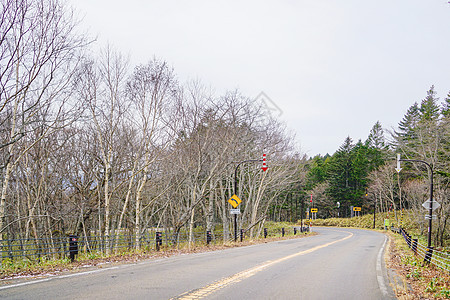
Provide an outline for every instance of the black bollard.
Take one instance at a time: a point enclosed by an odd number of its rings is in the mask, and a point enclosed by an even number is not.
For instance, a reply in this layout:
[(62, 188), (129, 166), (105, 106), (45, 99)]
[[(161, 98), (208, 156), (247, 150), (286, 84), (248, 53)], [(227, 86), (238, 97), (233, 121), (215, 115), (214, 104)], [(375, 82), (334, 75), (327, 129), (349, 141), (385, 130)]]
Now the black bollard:
[(211, 242), (212, 238), (211, 231), (207, 231), (206, 234), (207, 242), (208, 246)]
[(75, 255), (78, 255), (78, 237), (75, 235), (69, 235), (69, 256), (72, 263), (75, 259)]
[(156, 232), (155, 241), (156, 247), (156, 251), (159, 251), (160, 250), (160, 246), (162, 246), (162, 233), (160, 232)]

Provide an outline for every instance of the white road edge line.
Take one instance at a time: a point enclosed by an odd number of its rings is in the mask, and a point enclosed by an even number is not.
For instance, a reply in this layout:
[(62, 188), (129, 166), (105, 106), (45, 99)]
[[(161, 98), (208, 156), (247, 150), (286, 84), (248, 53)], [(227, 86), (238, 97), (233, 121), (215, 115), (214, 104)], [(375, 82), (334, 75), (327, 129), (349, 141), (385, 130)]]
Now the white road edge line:
[(29, 285), (43, 282), (50, 281), (56, 279), (60, 279), (73, 277), (92, 274), (119, 268), (117, 265), (116, 267), (112, 267), (104, 269), (101, 269), (90, 271), (65, 275), (55, 276), (37, 280), (15, 284), (3, 286), (0, 287), (0, 290), (3, 290), (11, 288)]
[(377, 279), (379, 287), (384, 297), (389, 297), (388, 292), (384, 281), (384, 277), (382, 271), (382, 256), (386, 242), (387, 239), (385, 235), (384, 237), (384, 242), (380, 250), (379, 251), (377, 258), (377, 263), (376, 267), (377, 275)]

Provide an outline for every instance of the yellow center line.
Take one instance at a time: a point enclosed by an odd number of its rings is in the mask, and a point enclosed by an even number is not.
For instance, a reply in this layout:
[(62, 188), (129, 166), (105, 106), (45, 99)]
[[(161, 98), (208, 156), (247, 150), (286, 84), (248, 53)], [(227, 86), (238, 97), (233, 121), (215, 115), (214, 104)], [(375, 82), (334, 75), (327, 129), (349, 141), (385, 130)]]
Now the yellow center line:
[(243, 271), (230, 276), (219, 280), (211, 284), (201, 288), (191, 291), (187, 292), (176, 297), (171, 299), (181, 299), (186, 300), (197, 299), (201, 299), (221, 289), (230, 285), (241, 281), (248, 278), (269, 267), (273, 265), (293, 258), (299, 256), (311, 253), (318, 250), (329, 246), (336, 243), (343, 241), (352, 237), (354, 233), (350, 233), (349, 235), (341, 239), (314, 247), (310, 249), (295, 253), (281, 258), (273, 261), (267, 261), (260, 265)]

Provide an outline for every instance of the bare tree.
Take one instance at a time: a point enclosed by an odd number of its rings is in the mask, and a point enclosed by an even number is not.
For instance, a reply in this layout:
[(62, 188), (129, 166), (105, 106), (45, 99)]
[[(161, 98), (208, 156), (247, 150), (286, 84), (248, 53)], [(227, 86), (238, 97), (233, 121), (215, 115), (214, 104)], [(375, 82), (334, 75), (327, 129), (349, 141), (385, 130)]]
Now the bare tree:
[(119, 132), (121, 128), (127, 104), (124, 96), (125, 81), (127, 73), (127, 61), (117, 52), (112, 49), (108, 46), (102, 53), (100, 61), (98, 65), (91, 61), (87, 61), (79, 71), (79, 76), (77, 79), (77, 87), (81, 99), (87, 103), (90, 112), (92, 130), (95, 135), (99, 153), (99, 158), (101, 162), (101, 169), (98, 170), (97, 177), (97, 188), (99, 200), (103, 199), (104, 211), (104, 234), (106, 241), (106, 248), (109, 254), (110, 248), (111, 205), (112, 193), (114, 186), (110, 186), (113, 175), (113, 163), (115, 155), (115, 151), (119, 150), (118, 140)]
[[(59, 1), (41, 0), (36, 1), (20, 0), (3, 0), (2, 5), (0, 24), (0, 125), (4, 132), (0, 146), (2, 153), (3, 164), (1, 168), (3, 173), (0, 203), (0, 228), (4, 229), (9, 180), (14, 169), (19, 161), (39, 140), (53, 132), (64, 123), (61, 119), (63, 115), (70, 116), (68, 112), (74, 108), (74, 103), (70, 101), (67, 93), (79, 51), (85, 44), (84, 39), (73, 32), (75, 24), (72, 13), (66, 9)], [(21, 149), (16, 146), (19, 140), (33, 131), (33, 122), (42, 122), (43, 126), (42, 132)], [(0, 240), (4, 238), (1, 231), (0, 233)], [(40, 120), (36, 116), (46, 116)]]
[(174, 134), (173, 129), (177, 128), (176, 123), (176, 119), (172, 112), (178, 92), (177, 82), (174, 77), (173, 71), (168, 67), (166, 62), (154, 59), (146, 65), (136, 67), (127, 85), (127, 93), (131, 103), (129, 118), (131, 124), (136, 128), (138, 137), (137, 155), (133, 164), (133, 168), (126, 199), (124, 203), (119, 224), (120, 228), (124, 213), (128, 205), (132, 182), (138, 176), (137, 189), (135, 195), (135, 218), (136, 248), (140, 248), (141, 230), (142, 201), (144, 189), (151, 174), (151, 164), (165, 154), (167, 147), (171, 144)]

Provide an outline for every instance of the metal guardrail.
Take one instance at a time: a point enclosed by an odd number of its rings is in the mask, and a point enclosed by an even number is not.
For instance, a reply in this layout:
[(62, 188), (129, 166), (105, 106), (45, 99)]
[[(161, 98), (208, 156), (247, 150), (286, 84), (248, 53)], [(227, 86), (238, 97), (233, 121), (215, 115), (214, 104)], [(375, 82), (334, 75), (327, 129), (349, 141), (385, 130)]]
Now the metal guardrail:
[(417, 239), (412, 239), (411, 236), (407, 232), (407, 231), (401, 228), (395, 228), (391, 227), (391, 230), (398, 233), (402, 235), (405, 241), (415, 254), (419, 256), (424, 258), (424, 262), (430, 263), (443, 270), (450, 273), (450, 254), (437, 250), (432, 247), (429, 248), (419, 243)]
[[(11, 239), (7, 239), (0, 242), (0, 259), (2, 263), (4, 260), (15, 261), (22, 259), (33, 261), (40, 261), (44, 259), (57, 259), (67, 257), (72, 251), (71, 259), (73, 259), (74, 247), (76, 247), (76, 254), (98, 252), (105, 253), (108, 248), (111, 252), (131, 250), (136, 248), (136, 235), (117, 234), (107, 237), (100, 235), (81, 236), (77, 237), (73, 235), (47, 238)], [(174, 248), (189, 241), (189, 233), (185, 232), (178, 233), (151, 230), (142, 235), (139, 241), (140, 247), (142, 249), (159, 251), (162, 246), (170, 248)], [(195, 244), (203, 243), (208, 244), (222, 244), (224, 240), (222, 231), (216, 231), (212, 232), (197, 232), (193, 234), (192, 242)], [(291, 227), (291, 228), (272, 230), (264, 230), (264, 237), (292, 235), (308, 231), (307, 228)], [(240, 242), (245, 238), (246, 232), (241, 231)], [(232, 241), (233, 237), (230, 235), (225, 241)]]

